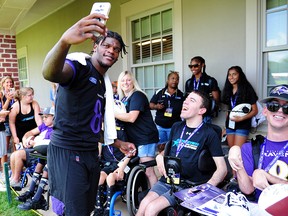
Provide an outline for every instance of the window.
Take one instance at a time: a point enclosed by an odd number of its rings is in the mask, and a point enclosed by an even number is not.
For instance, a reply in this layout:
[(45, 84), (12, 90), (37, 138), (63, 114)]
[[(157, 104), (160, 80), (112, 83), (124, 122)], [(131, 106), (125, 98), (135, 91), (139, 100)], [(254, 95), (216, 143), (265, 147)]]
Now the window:
[(28, 73), (27, 55), (27, 51), (26, 47), (24, 47), (18, 50), (17, 49), (18, 64), (19, 80), (20, 88), (29, 86)]
[(288, 30), (287, 26), (288, 20), (288, 0), (266, 0), (266, 4), (264, 7), (265, 14), (264, 19), (265, 19), (264, 26), (265, 31), (264, 36), (263, 50), (264, 68), (265, 79), (267, 84), (267, 95), (271, 87), (279, 84), (288, 83)]
[(155, 13), (154, 13), (140, 17), (131, 21), (132, 56), (132, 69), (138, 82), (141, 87), (147, 94), (150, 99), (155, 91), (165, 86), (167, 76), (170, 70), (173, 70), (174, 66), (173, 57), (173, 41), (172, 10), (171, 8), (167, 8)]

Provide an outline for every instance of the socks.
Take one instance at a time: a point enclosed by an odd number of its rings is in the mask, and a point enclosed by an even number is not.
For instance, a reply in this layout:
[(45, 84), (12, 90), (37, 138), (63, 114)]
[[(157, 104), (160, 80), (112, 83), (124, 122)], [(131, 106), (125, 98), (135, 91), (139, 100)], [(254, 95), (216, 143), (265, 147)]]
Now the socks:
[(30, 186), (29, 189), (30, 192), (34, 192), (35, 188), (35, 186), (40, 182), (38, 181), (42, 178), (41, 177), (40, 173), (34, 172), (32, 177), (32, 181)]
[(48, 179), (43, 177), (42, 177), (40, 182), (39, 185), (39, 186), (36, 193), (32, 199), (36, 201), (40, 200), (41, 196), (45, 189), (48, 184)]

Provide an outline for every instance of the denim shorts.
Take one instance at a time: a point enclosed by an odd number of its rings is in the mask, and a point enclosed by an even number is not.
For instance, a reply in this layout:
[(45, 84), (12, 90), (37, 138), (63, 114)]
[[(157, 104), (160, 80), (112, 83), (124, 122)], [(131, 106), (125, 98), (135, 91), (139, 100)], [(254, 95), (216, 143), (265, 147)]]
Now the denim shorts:
[(156, 151), (156, 143), (150, 143), (152, 144), (147, 144), (138, 146), (137, 150), (138, 152), (138, 156), (139, 158), (148, 157), (155, 157)]
[(232, 129), (226, 128), (226, 134), (229, 135), (233, 135), (244, 136), (248, 136), (249, 134), (249, 130), (245, 129)]
[(6, 136), (12, 136), (10, 129), (9, 122), (5, 122), (4, 124), (5, 126), (5, 130)]
[[(153, 187), (149, 190), (156, 193), (160, 196), (162, 196), (166, 198), (170, 204), (171, 206), (175, 206), (177, 202), (176, 203), (176, 199), (174, 195), (170, 193), (171, 191), (171, 185), (163, 182), (162, 181), (158, 181), (157, 183), (153, 185)], [(175, 186), (177, 190), (178, 191), (182, 189), (181, 187), (177, 186)]]
[(158, 130), (159, 136), (159, 140), (158, 144), (165, 144), (168, 140), (170, 135), (171, 129), (172, 128), (164, 128), (158, 125), (156, 125), (156, 126)]

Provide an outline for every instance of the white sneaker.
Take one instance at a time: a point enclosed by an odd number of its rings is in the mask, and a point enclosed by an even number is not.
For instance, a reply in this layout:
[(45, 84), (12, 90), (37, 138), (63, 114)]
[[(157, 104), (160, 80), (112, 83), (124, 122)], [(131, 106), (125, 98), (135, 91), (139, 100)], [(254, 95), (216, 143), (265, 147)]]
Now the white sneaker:
[(237, 215), (246, 216), (250, 216), (250, 210), (248, 206), (249, 201), (247, 199), (243, 194), (237, 194), (233, 192), (228, 192), (226, 195), (225, 200), (222, 206), (219, 216), (239, 216)]
[(1, 172), (0, 173), (0, 183), (1, 181), (4, 185), (5, 183), (5, 174)]
[(20, 181), (18, 182), (14, 182), (12, 179), (10, 182), (10, 186), (14, 188), (15, 187), (21, 187), (21, 182)]
[(0, 192), (6, 192), (6, 187), (4, 185), (0, 185)]

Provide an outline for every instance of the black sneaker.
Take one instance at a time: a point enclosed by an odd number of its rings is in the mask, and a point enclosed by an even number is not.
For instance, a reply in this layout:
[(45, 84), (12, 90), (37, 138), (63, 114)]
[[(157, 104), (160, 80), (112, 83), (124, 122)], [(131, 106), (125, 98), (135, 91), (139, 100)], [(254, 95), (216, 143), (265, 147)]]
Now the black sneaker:
[(17, 205), (19, 206), (17, 207), (21, 210), (28, 210), (32, 209), (37, 210), (37, 209), (48, 210), (48, 204), (42, 195), (41, 198), (37, 201), (36, 201), (33, 199), (28, 199), (25, 203)]
[(28, 191), (26, 191), (26, 192), (22, 194), (15, 198), (16, 200), (21, 202), (25, 202), (29, 199), (33, 197), (34, 194), (32, 192)]
[(103, 216), (109, 216), (110, 214), (110, 209), (107, 209), (107, 207), (104, 211), (104, 212)]
[(104, 209), (102, 208), (97, 208), (97, 207), (94, 209), (93, 216), (103, 216), (104, 213)]

